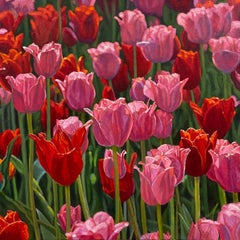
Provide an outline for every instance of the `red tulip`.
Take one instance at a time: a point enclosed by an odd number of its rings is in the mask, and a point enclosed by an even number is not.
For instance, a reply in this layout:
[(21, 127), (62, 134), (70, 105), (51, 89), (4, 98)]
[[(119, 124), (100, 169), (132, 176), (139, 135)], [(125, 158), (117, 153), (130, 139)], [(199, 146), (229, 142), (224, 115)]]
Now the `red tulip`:
[(178, 12), (182, 12), (186, 13), (187, 12), (192, 8), (194, 7), (193, 2), (192, 0), (181, 0), (183, 1), (175, 0), (166, 0), (165, 4), (171, 9), (172, 9)]
[(0, 28), (3, 28), (8, 30), (9, 31), (13, 31), (11, 32), (15, 33), (22, 20), (24, 16), (22, 13), (16, 14), (16, 15), (11, 11), (2, 11), (0, 14)]

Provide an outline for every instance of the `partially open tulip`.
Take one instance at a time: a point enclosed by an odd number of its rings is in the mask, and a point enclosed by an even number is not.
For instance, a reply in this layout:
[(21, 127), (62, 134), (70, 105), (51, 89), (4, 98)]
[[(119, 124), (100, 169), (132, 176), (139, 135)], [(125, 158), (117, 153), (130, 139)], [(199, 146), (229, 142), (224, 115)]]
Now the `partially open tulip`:
[(7, 77), (12, 88), (12, 98), (14, 106), (15, 107), (17, 111), (24, 113), (31, 113), (36, 112), (40, 110), (44, 102), (46, 95), (46, 81), (44, 76), (35, 77), (34, 75), (30, 73), (25, 73), (27, 74), (19, 74), (16, 78), (12, 77)]
[(117, 42), (111, 43), (113, 42), (102, 42), (96, 47), (98, 48), (92, 48), (88, 49), (88, 52), (92, 58), (94, 71), (95, 71), (98, 77), (110, 80), (115, 77), (119, 70), (121, 62), (121, 60), (119, 56), (120, 47), (118, 43)]
[(146, 82), (146, 80), (142, 77), (137, 77), (139, 78), (132, 79), (132, 85), (130, 89), (130, 92), (129, 93), (132, 100), (139, 101), (146, 101), (147, 99), (147, 98), (144, 94), (143, 92), (144, 86)]
[(233, 97), (231, 97), (227, 99), (221, 99), (217, 97), (212, 97), (210, 98), (205, 98), (201, 107), (200, 107), (196, 104), (192, 102), (190, 102), (190, 106), (192, 109), (197, 120), (199, 125), (206, 133), (211, 134), (216, 131), (219, 139), (224, 137), (227, 133), (231, 127), (233, 119), (236, 113), (235, 108), (235, 102)]
[[(122, 43), (123, 43), (135, 46), (137, 42), (141, 41), (144, 33), (147, 28), (147, 26), (144, 14), (140, 11), (136, 9), (132, 10), (126, 10), (122, 12), (119, 13), (119, 17), (115, 17), (115, 18), (118, 22), (120, 26), (121, 32), (121, 37)], [(138, 26), (137, 28), (135, 27)]]
[(175, 40), (176, 34), (176, 29), (171, 26), (159, 25), (158, 25), (147, 28), (143, 36), (142, 41), (137, 43), (137, 47), (138, 46), (142, 47), (143, 51), (144, 54), (147, 59), (155, 63), (163, 63), (168, 61), (172, 58), (174, 51)]
[(34, 69), (37, 74), (45, 76), (47, 78), (54, 76), (58, 70), (60, 66), (62, 59), (62, 51), (61, 44), (50, 42), (48, 43), (43, 45), (43, 46), (40, 50), (39, 46), (34, 43), (31, 44), (27, 47), (23, 47), (25, 51), (30, 53), (33, 56), (34, 60)]
[(36, 135), (32, 134), (28, 135), (34, 140), (36, 144), (36, 153), (38, 157), (40, 163), (45, 170), (51, 177), (55, 181), (59, 184), (64, 186), (68, 186), (74, 183), (76, 179), (81, 172), (83, 165), (81, 147), (83, 143), (86, 132), (85, 127), (82, 127), (77, 130), (71, 138), (60, 128), (56, 132), (51, 140), (46, 140), (46, 134), (42, 132)]
[(114, 146), (122, 147), (129, 137), (132, 129), (133, 121), (132, 113), (127, 104), (126, 103), (124, 98), (120, 98), (114, 101), (106, 99), (102, 99), (100, 102), (95, 104), (92, 113), (89, 109), (85, 109), (93, 118), (93, 133), (98, 144), (102, 146)]
[(156, 103), (161, 110), (168, 112), (172, 112), (176, 110), (180, 105), (182, 101), (182, 90), (187, 81), (187, 79), (180, 81), (180, 75), (176, 73), (170, 74), (169, 72), (163, 71), (155, 77), (157, 82), (150, 80), (146, 80), (143, 91), (145, 96), (146, 96)]
[(9, 31), (13, 31), (11, 32), (15, 33), (22, 20), (24, 16), (22, 13), (16, 14), (12, 11), (6, 10), (8, 11), (2, 11), (0, 15), (0, 28), (3, 28), (8, 30)]
[(186, 162), (186, 174), (187, 174), (194, 177), (201, 176), (207, 173), (209, 170), (212, 164), (212, 157), (209, 152), (210, 149), (214, 149), (214, 148), (216, 144), (217, 137), (217, 133), (215, 132), (211, 135), (207, 134), (204, 130), (200, 129), (188, 128), (186, 131), (182, 130), (180, 131), (181, 139), (179, 145), (179, 146), (183, 148), (187, 148), (191, 149), (191, 151), (188, 155)]
[[(133, 175), (133, 170), (136, 160), (136, 154), (132, 154), (131, 159), (129, 165), (124, 158), (126, 153), (127, 152), (123, 151), (121, 153), (117, 153), (119, 172), (119, 180), (120, 198), (122, 202), (123, 202), (129, 199), (133, 194), (135, 190), (135, 183)], [(113, 154), (112, 150), (105, 150), (105, 152), (104, 159), (100, 159), (98, 162), (98, 167), (103, 191), (107, 194), (113, 198), (115, 198), (114, 172), (114, 167)]]
[(60, 88), (66, 102), (70, 109), (77, 111), (80, 111), (84, 109), (82, 108), (90, 108), (93, 103), (96, 94), (95, 89), (93, 85), (93, 73), (86, 74), (82, 72), (71, 72), (70, 74), (66, 76), (64, 81), (59, 80), (55, 80), (58, 84)]

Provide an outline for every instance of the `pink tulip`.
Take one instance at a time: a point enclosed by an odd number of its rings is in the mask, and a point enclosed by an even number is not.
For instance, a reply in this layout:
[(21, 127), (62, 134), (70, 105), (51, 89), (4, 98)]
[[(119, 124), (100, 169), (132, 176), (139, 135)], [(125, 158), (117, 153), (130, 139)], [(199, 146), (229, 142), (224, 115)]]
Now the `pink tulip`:
[(122, 222), (115, 224), (113, 218), (105, 212), (98, 212), (91, 218), (90, 218), (84, 222), (80, 221), (75, 223), (71, 228), (71, 232), (67, 233), (66, 234), (67, 239), (70, 240), (92, 239), (113, 240), (117, 240), (119, 234), (122, 229), (126, 228), (129, 224), (128, 222)]
[(196, 224), (192, 223), (188, 236), (188, 240), (208, 240), (206, 239), (213, 240), (218, 240), (219, 238), (219, 223), (215, 221), (210, 220), (203, 218), (201, 219), (199, 219)]
[(37, 78), (31, 73), (28, 73), (24, 74), (20, 74), (15, 78), (11, 76), (5, 77), (7, 78), (12, 89), (12, 98), (14, 106), (15, 107), (17, 111), (24, 113), (31, 113), (36, 112), (40, 110), (44, 102), (46, 96), (45, 87), (46, 83), (45, 78), (44, 76), (40, 76)]
[(92, 106), (96, 93), (93, 84), (93, 73), (86, 74), (82, 72), (71, 72), (70, 74), (65, 77), (64, 81), (58, 80), (56, 80), (61, 90), (65, 100), (70, 109), (74, 110), (79, 111), (83, 110), (83, 108), (88, 108)]
[(126, 103), (124, 98), (119, 98), (118, 100), (112, 101), (108, 99), (102, 99), (99, 103), (95, 104), (92, 113), (89, 109), (85, 109), (89, 114), (93, 116), (93, 133), (99, 145), (104, 146), (111, 146), (115, 145), (121, 148), (128, 139), (132, 129), (133, 121), (133, 117), (131, 111)]
[(224, 72), (225, 73), (229, 73), (235, 70), (240, 62), (240, 43), (239, 39), (234, 38), (227, 36), (216, 39), (211, 39), (209, 42), (210, 47), (212, 51), (212, 59), (214, 64), (219, 70)]
[[(159, 233), (158, 231), (156, 232), (149, 233), (143, 234), (140, 238), (140, 240), (155, 240), (159, 239)], [(171, 235), (168, 233), (164, 234), (163, 233), (163, 238), (164, 236), (163, 240), (171, 240)]]
[(92, 120), (90, 120), (84, 124), (80, 121), (78, 117), (74, 116), (71, 116), (66, 119), (56, 120), (56, 124), (53, 129), (53, 135), (55, 135), (55, 134), (59, 128), (65, 133), (67, 134), (70, 139), (72, 138), (76, 131), (78, 129), (84, 126), (86, 130), (86, 134), (84, 135), (84, 139), (82, 144), (81, 147), (81, 151), (84, 152), (87, 150), (89, 141), (88, 140), (88, 135), (89, 129), (92, 123)]
[(219, 139), (221, 140), (217, 140), (216, 146), (214, 150), (210, 150), (209, 153), (210, 153), (212, 157), (213, 163), (210, 169), (207, 174), (208, 178), (209, 178), (213, 181), (217, 182), (225, 191), (232, 192), (240, 192), (240, 178), (239, 180), (240, 172), (240, 147), (236, 142), (232, 142), (231, 145), (227, 140)]
[(143, 12), (144, 14), (153, 15), (158, 16), (156, 17), (161, 17), (162, 15), (163, 8), (165, 0), (131, 0), (134, 4), (136, 8)]
[(33, 56), (34, 60), (34, 67), (35, 71), (38, 75), (42, 75), (46, 77), (47, 78), (49, 78), (55, 75), (61, 63), (62, 59), (62, 51), (61, 44), (50, 42), (51, 43), (44, 44), (41, 50), (39, 46), (33, 43), (31, 44), (27, 47), (23, 47), (25, 51), (29, 53)]
[(113, 43), (111, 42), (102, 42), (96, 47), (98, 48), (92, 48), (88, 49), (88, 53), (89, 53), (92, 59), (93, 63), (93, 67), (95, 72), (99, 78), (103, 78), (109, 80), (110, 80), (116, 76), (119, 70), (121, 62), (121, 60), (119, 56), (120, 47), (117, 41)]
[(218, 223), (220, 223), (220, 228), (221, 238), (219, 239), (224, 239), (239, 240), (240, 238), (240, 203), (231, 203), (229, 204), (223, 205), (221, 210), (218, 214), (218, 218), (217, 219)]
[(136, 142), (146, 140), (150, 138), (153, 134), (156, 126), (156, 120), (154, 112), (156, 105), (154, 104), (150, 106), (147, 106), (144, 102), (140, 101), (135, 101), (128, 103), (128, 104), (133, 116), (133, 125), (131, 133), (129, 137), (130, 140)]
[(187, 81), (189, 79), (185, 79), (182, 81), (180, 81), (180, 75), (176, 73), (170, 74), (169, 72), (163, 71), (161, 73), (157, 75), (157, 83), (151, 80), (147, 80), (145, 84), (144, 89), (143, 91), (145, 95), (153, 101), (155, 101), (159, 108), (164, 111), (168, 112), (172, 112), (176, 110), (180, 105), (182, 101), (183, 96), (182, 95), (182, 90), (184, 85)]
[(153, 136), (154, 136), (160, 139), (163, 139), (168, 137), (171, 136), (172, 132), (172, 128), (173, 114), (168, 112), (163, 111), (160, 109), (159, 109), (155, 111), (156, 123), (156, 127)]
[(240, 21), (232, 21), (230, 30), (227, 34), (227, 36), (229, 36), (233, 38), (240, 38)]
[(0, 101), (7, 105), (10, 101), (11, 99), (12, 93), (10, 91), (6, 90), (5, 89), (1, 87), (0, 90)]
[(201, 44), (208, 43), (208, 42), (212, 36), (212, 31), (213, 33), (212, 27), (211, 20), (208, 14), (208, 10), (206, 8), (202, 7), (203, 8), (195, 8), (191, 9), (188, 13), (179, 13), (177, 17), (177, 20), (178, 24), (182, 26), (187, 33), (188, 38), (191, 42)]
[(152, 62), (157, 63), (162, 63), (167, 62), (172, 58), (174, 51), (175, 40), (176, 34), (176, 29), (171, 26), (159, 25), (158, 25), (147, 28), (143, 36), (142, 41), (137, 43), (137, 47), (138, 46), (142, 47), (145, 57)]
[(115, 16), (115, 18), (118, 22), (120, 26), (121, 32), (121, 37), (122, 43), (131, 45), (135, 46), (137, 42), (141, 41), (144, 33), (147, 28), (145, 17), (142, 12), (136, 9), (132, 10), (125, 10), (124, 12), (120, 12), (119, 14), (119, 18)]
[[(81, 221), (81, 208), (79, 204), (78, 206), (74, 207), (70, 206), (70, 212), (71, 216), (70, 221), (70, 226), (72, 227), (75, 222)], [(63, 232), (66, 232), (66, 218), (67, 220), (66, 213), (66, 204), (64, 204), (60, 209), (59, 213), (57, 214), (58, 220), (60, 224), (60, 226)]]
[(24, 15), (26, 15), (30, 12), (35, 10), (34, 3), (36, 1), (32, 0), (24, 0), (26, 1), (20, 0), (15, 0), (12, 2), (14, 10), (18, 13), (24, 13)]
[(140, 101), (146, 101), (147, 99), (148, 98), (144, 95), (143, 90), (146, 80), (142, 77), (140, 77), (138, 78), (132, 79), (132, 84), (129, 94), (130, 94), (130, 98), (133, 100)]

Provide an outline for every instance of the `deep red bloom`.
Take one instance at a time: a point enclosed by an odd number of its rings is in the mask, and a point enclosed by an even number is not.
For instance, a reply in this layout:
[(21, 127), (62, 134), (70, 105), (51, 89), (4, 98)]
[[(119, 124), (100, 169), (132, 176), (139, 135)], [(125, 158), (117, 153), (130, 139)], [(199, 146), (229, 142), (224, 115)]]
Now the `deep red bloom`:
[(90, 43), (95, 41), (98, 35), (99, 25), (99, 24), (102, 19), (98, 14), (94, 7), (92, 6), (81, 5), (81, 6), (75, 8), (74, 11), (69, 10), (68, 13), (69, 19), (74, 31), (79, 41), (85, 43)]
[(180, 147), (185, 148), (190, 148), (191, 151), (188, 155), (186, 162), (186, 174), (187, 174), (194, 177), (201, 176), (207, 173), (210, 168), (212, 164), (212, 158), (209, 152), (207, 152), (211, 149), (215, 149), (214, 148), (216, 144), (217, 137), (217, 133), (215, 132), (210, 136), (202, 129), (198, 129), (188, 128), (186, 131), (182, 130), (180, 131), (181, 139), (179, 145)]
[(178, 12), (182, 12), (186, 13), (187, 12), (192, 8), (194, 7), (193, 2), (192, 0), (166, 0), (165, 4), (171, 9), (172, 9)]
[(191, 100), (192, 102), (192, 92), (194, 97), (194, 102), (197, 103), (199, 103), (201, 98), (201, 92), (199, 84), (198, 86), (191, 90), (189, 90), (183, 89), (183, 101), (185, 101), (189, 103)]
[(17, 212), (9, 210), (8, 209), (6, 216), (4, 217), (0, 216), (0, 239), (2, 240), (6, 239), (11, 240), (17, 240), (15, 239), (22, 240), (28, 240), (29, 238), (29, 233), (27, 224), (21, 220)]
[(198, 86), (200, 82), (201, 78), (201, 69), (200, 56), (198, 52), (188, 51), (183, 50), (181, 49), (174, 61), (172, 68), (172, 72), (180, 74), (180, 79), (183, 80), (188, 77), (188, 80), (184, 86), (183, 88), (189, 90), (191, 90)]
[(190, 50), (195, 51), (199, 51), (199, 44), (191, 42), (188, 38), (187, 32), (184, 29), (180, 34), (180, 39), (182, 44), (182, 48), (185, 50), (189, 51)]
[(196, 104), (190, 101), (190, 105), (199, 124), (199, 125), (206, 133), (211, 134), (216, 131), (219, 139), (224, 138), (225, 134), (226, 135), (230, 128), (235, 114), (236, 114), (235, 109), (235, 102), (233, 98), (231, 97), (227, 99), (220, 99), (217, 97), (213, 97), (209, 98), (205, 98), (203, 102), (202, 107), (200, 107)]
[(113, 101), (117, 99), (116, 98), (113, 90), (110, 86), (106, 85), (105, 85), (102, 91), (102, 98), (105, 98)]
[[(122, 202), (123, 202), (130, 198), (134, 192), (135, 188), (135, 184), (133, 176), (133, 171), (134, 165), (136, 161), (137, 156), (134, 152), (131, 157), (130, 164), (127, 163), (125, 159), (124, 161), (123, 159), (126, 170), (125, 175), (119, 179), (120, 194), (120, 198)], [(102, 188), (104, 192), (113, 198), (115, 198), (115, 193), (114, 178), (112, 178), (108, 177), (104, 171), (104, 159), (100, 159), (98, 162), (98, 166), (100, 177), (101, 182), (102, 184)]]
[(38, 133), (38, 135), (30, 134), (28, 135), (36, 142), (36, 153), (38, 157), (40, 163), (45, 170), (51, 177), (54, 180), (59, 184), (66, 186), (73, 184), (78, 176), (81, 172), (83, 165), (81, 147), (83, 143), (86, 132), (85, 127), (81, 127), (75, 132), (71, 139), (68, 136), (62, 129), (58, 129), (51, 140), (46, 140), (46, 133)]
[[(143, 77), (147, 74), (148, 74), (151, 69), (152, 65), (152, 62), (146, 59), (144, 55), (143, 54), (141, 47), (136, 46), (137, 65), (137, 77)], [(123, 52), (126, 64), (128, 65), (128, 70), (132, 78), (133, 76), (134, 78), (134, 70), (133, 51), (133, 46), (131, 45), (124, 44), (122, 43), (121, 45)]]
[(23, 13), (14, 14), (12, 11), (8, 11), (8, 10), (6, 11), (2, 11), (0, 14), (0, 28), (3, 28), (8, 30), (9, 31), (13, 31), (11, 32), (15, 33), (24, 16)]

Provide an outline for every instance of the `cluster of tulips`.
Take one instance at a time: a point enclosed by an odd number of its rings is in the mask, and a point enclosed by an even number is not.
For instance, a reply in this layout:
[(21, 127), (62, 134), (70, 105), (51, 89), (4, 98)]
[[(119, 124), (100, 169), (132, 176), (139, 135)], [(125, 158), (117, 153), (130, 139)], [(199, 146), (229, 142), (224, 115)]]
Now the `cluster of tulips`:
[(197, 0), (36, 0), (0, 0), (0, 202), (0, 240), (101, 239), (139, 239), (240, 240), (240, 110), (240, 4), (238, 0), (224, 2)]

